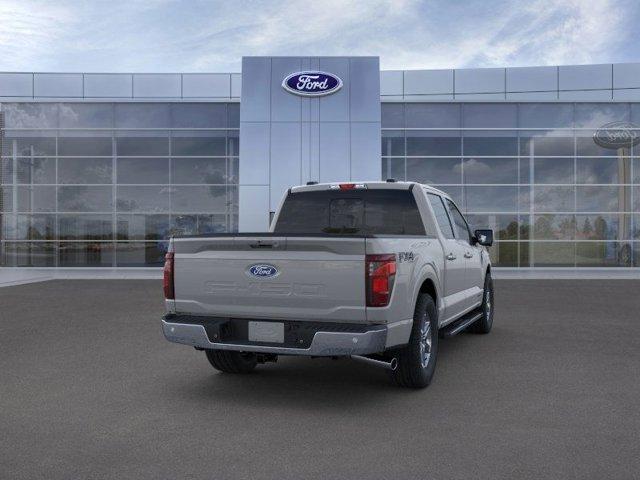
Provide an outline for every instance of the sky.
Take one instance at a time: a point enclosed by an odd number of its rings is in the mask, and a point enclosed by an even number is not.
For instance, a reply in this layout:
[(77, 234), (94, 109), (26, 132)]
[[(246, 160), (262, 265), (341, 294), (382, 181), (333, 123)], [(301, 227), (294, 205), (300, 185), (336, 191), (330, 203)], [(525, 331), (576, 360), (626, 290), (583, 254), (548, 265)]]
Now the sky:
[(640, 2), (636, 0), (544, 0), (510, 1), (473, 0), (468, 1), (368, 0), (244, 0), (174, 1), (167, 0), (55, 1), (0, 0), (0, 71), (131, 72), (240, 72), (242, 55), (375, 55), (380, 57), (381, 70), (486, 67), (633, 62), (640, 61)]

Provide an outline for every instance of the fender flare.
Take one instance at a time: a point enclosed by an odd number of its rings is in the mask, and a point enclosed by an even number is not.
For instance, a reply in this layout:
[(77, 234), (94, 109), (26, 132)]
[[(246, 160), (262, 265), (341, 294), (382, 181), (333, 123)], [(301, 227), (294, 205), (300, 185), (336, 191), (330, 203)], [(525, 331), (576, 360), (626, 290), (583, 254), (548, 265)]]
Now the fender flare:
[(436, 298), (434, 300), (436, 303), (436, 307), (438, 311), (438, 316), (441, 317), (441, 314), (444, 307), (443, 301), (442, 280), (435, 265), (431, 262), (430, 262), (423, 265), (416, 276), (416, 280), (413, 286), (412, 297), (412, 305), (415, 305), (423, 283), (427, 280), (431, 280), (434, 286), (436, 293)]

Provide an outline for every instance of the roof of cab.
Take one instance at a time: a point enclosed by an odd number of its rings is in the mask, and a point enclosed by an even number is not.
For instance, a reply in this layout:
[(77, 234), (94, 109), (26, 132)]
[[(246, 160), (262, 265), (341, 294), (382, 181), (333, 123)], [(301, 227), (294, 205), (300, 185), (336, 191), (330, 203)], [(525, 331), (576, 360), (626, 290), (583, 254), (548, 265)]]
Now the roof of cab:
[(294, 193), (310, 191), (317, 191), (328, 190), (342, 184), (349, 184), (362, 185), (369, 189), (387, 189), (406, 190), (411, 189), (413, 185), (417, 185), (430, 192), (438, 194), (449, 198), (448, 194), (442, 191), (428, 185), (416, 182), (406, 181), (350, 181), (346, 182), (340, 182), (320, 183), (309, 185), (294, 186), (289, 190)]

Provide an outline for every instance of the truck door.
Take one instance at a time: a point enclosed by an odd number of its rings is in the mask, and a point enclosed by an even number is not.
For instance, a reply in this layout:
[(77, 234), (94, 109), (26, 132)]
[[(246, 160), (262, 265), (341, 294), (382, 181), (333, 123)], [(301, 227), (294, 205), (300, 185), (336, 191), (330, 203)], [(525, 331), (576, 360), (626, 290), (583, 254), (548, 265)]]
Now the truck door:
[(455, 237), (452, 223), (441, 196), (432, 193), (428, 193), (428, 197), (441, 233), (443, 238), (444, 252), (445, 259), (444, 264), (445, 271), (443, 284), (445, 309), (444, 321), (461, 314), (466, 307), (467, 303), (465, 292), (466, 285), (465, 272), (466, 267), (464, 258), (465, 248)]
[(476, 246), (471, 244), (471, 233), (467, 223), (457, 207), (451, 200), (446, 199), (446, 203), (452, 220), (457, 240), (463, 249), (463, 256), (465, 260), (465, 285), (464, 289), (466, 298), (467, 308), (475, 307), (482, 301), (483, 285), (483, 274), (481, 260), (481, 250)]

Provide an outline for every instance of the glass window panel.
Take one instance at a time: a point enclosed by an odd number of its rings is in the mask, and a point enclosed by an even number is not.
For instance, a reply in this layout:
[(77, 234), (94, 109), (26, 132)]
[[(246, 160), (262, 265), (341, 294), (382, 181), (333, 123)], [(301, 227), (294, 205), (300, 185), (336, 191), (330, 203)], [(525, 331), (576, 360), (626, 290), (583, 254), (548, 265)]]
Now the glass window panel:
[(113, 125), (113, 104), (107, 103), (61, 103), (59, 106), (59, 126), (62, 128), (111, 128)]
[(183, 186), (172, 187), (173, 196), (172, 197), (172, 211), (177, 212), (204, 212), (219, 213), (227, 211), (229, 201), (226, 192), (226, 187), (222, 186)]
[(434, 187), (443, 192), (447, 193), (453, 200), (458, 207), (465, 213), (466, 213), (462, 188), (462, 186), (440, 185), (431, 185)]
[(167, 136), (139, 136), (135, 137), (131, 136), (124, 136), (116, 138), (117, 146), (117, 154), (120, 156), (167, 156), (169, 153), (169, 140)]
[(222, 156), (226, 155), (226, 132), (208, 132), (205, 134), (190, 137), (184, 136), (174, 136), (172, 139), (172, 155), (197, 156)]
[(398, 180), (405, 180), (405, 158), (382, 158), (382, 173), (381, 178), (384, 180), (391, 178)]
[(517, 187), (495, 186), (490, 187), (472, 186), (465, 186), (465, 192), (466, 208), (468, 212), (516, 212), (518, 209), (518, 191)]
[(639, 212), (640, 210), (640, 187), (634, 185), (633, 190), (633, 211), (635, 212)]
[(2, 111), (5, 118), (5, 128), (56, 128), (58, 121), (58, 105), (50, 103), (2, 103)]
[(111, 186), (66, 186), (62, 187), (58, 187), (58, 211), (63, 212), (110, 212), (113, 208), (113, 194)]
[(534, 187), (534, 210), (537, 212), (575, 212), (575, 187), (537, 186)]
[(59, 245), (59, 266), (64, 267), (110, 267), (113, 265), (114, 253), (114, 245), (110, 242), (61, 242)]
[[(3, 139), (2, 144), (2, 154), (6, 156), (12, 156), (14, 153), (18, 156), (24, 156), (28, 157), (54, 155), (56, 154), (56, 140), (54, 136), (37, 136), (26, 136), (16, 137), (8, 136)], [(20, 132), (19, 135), (24, 135), (24, 132)], [(33, 133), (37, 135), (38, 132)], [(47, 135), (45, 132), (43, 135)], [(54, 135), (50, 133), (49, 135)]]
[(530, 168), (532, 160), (528, 158), (520, 158), (519, 161), (520, 166), (519, 167), (519, 183), (523, 184), (527, 184), (531, 183), (531, 173)]
[(171, 187), (165, 186), (118, 186), (116, 206), (117, 210), (121, 212), (168, 212), (170, 209), (170, 191)]
[(228, 158), (228, 182), (231, 184), (239, 184), (239, 158)]
[(530, 242), (519, 242), (518, 246), (519, 250), (519, 267), (532, 267), (534, 266), (531, 260), (530, 253), (531, 246)]
[(448, 214), (443, 202), (443, 198), (439, 195), (429, 193), (428, 198), (434, 213), (435, 218), (438, 224), (440, 230), (443, 236), (448, 239), (454, 239), (454, 234), (453, 225)]
[(8, 184), (13, 183), (13, 159), (9, 158), (0, 157), (0, 184)]
[(520, 155), (527, 156), (574, 156), (574, 139), (572, 133), (568, 131), (564, 137), (555, 132), (537, 132), (521, 132), (520, 141)]
[(120, 214), (117, 217), (117, 240), (153, 240), (168, 239), (170, 235), (169, 215), (150, 215), (130, 214), (126, 215)]
[(590, 215), (577, 215), (576, 239), (581, 240), (625, 240), (632, 238), (631, 227), (631, 216), (627, 214), (592, 214)]
[(626, 183), (630, 181), (631, 175), (631, 161), (629, 157), (622, 157), (618, 158), (608, 157), (602, 157), (598, 158), (577, 158), (576, 165), (577, 183)]
[(17, 223), (13, 238), (20, 240), (55, 240), (55, 215), (51, 214), (46, 215), (17, 215), (16, 217)]
[(581, 131), (576, 133), (576, 151), (578, 156), (614, 156), (629, 155), (630, 153), (631, 144), (624, 148), (614, 148), (599, 146), (594, 140), (594, 131)]
[(31, 212), (50, 212), (55, 211), (55, 186), (21, 186), (16, 188), (18, 188), (17, 199), (17, 211), (26, 213)]
[(640, 158), (634, 158), (633, 161), (633, 170), (632, 175), (633, 179), (633, 183), (638, 184), (640, 184)]
[(625, 211), (631, 211), (631, 206), (630, 191), (628, 187), (622, 186), (578, 186), (576, 194), (576, 203), (577, 211), (586, 212), (602, 212)]
[(129, 158), (117, 157), (117, 184), (169, 184), (169, 158)]
[(463, 216), (458, 209), (454, 203), (450, 200), (446, 198), (446, 203), (453, 225), (455, 229), (456, 238), (463, 241), (467, 243), (471, 243), (471, 233), (465, 220)]
[(522, 128), (569, 128), (573, 127), (573, 123), (574, 109), (573, 104), (527, 103), (519, 104), (519, 126)]
[(463, 160), (464, 184), (518, 184), (518, 158), (481, 158), (466, 158)]
[(228, 212), (236, 214), (238, 213), (239, 191), (237, 186), (227, 186), (227, 200)]
[(461, 152), (461, 139), (458, 132), (448, 131), (406, 131), (406, 141), (407, 155), (414, 156), (460, 156)]
[(406, 128), (460, 128), (460, 110), (461, 108), (459, 104), (434, 103), (405, 103)]
[(116, 264), (120, 267), (158, 267), (164, 265), (164, 257), (167, 251), (168, 242), (162, 241), (150, 243), (132, 242), (118, 242), (116, 245)]
[(574, 184), (574, 158), (534, 158), (534, 182), (538, 184), (543, 184), (547, 183), (554, 184)]
[(476, 104), (464, 104), (464, 108), (463, 112), (464, 118), (463, 125), (467, 128), (517, 128), (517, 105), (513, 104), (496, 104), (478, 103)]
[(401, 156), (405, 155), (405, 148), (404, 131), (388, 131), (382, 130), (382, 138), (381, 151), (383, 156)]
[(575, 215), (533, 215), (534, 226), (533, 231), (533, 238), (537, 240), (571, 240), (575, 239), (576, 223)]
[(404, 103), (381, 103), (381, 122), (382, 128), (405, 128), (404, 117)]
[(172, 218), (171, 235), (192, 235), (214, 233), (223, 233), (227, 232), (227, 217), (224, 215), (174, 215)]
[(58, 142), (58, 155), (63, 156), (112, 156), (112, 141), (111, 137), (100, 137), (96, 136), (92, 137), (86, 136), (88, 137), (59, 137)]
[(575, 106), (575, 124), (576, 128), (599, 128), (608, 123), (620, 121), (625, 122), (630, 122), (630, 111), (629, 104), (623, 103), (577, 103)]
[(576, 266), (581, 267), (630, 267), (632, 258), (632, 243), (604, 242), (577, 242), (576, 247)]
[(170, 127), (170, 111), (168, 103), (115, 103), (115, 127), (120, 128), (166, 128)]
[(171, 104), (172, 122), (172, 127), (177, 128), (227, 128), (227, 104), (223, 103), (209, 103), (205, 104), (197, 103), (175, 103)]
[(0, 186), (0, 212), (9, 212), (13, 211), (13, 187)]
[(51, 267), (55, 266), (55, 262), (56, 252), (55, 243), (51, 242), (19, 243), (10, 242), (10, 243), (3, 243), (4, 253), (2, 261), (3, 266), (24, 267)]
[(488, 248), (489, 253), (492, 264), (495, 267), (518, 267), (518, 242), (495, 242), (492, 246)]
[(228, 130), (227, 133), (227, 156), (239, 156), (239, 130)]
[(527, 240), (531, 239), (531, 215), (527, 214), (520, 214), (518, 220), (519, 218), (519, 226), (520, 224), (519, 233), (519, 240)]
[(172, 158), (172, 178), (174, 184), (224, 184), (228, 182), (227, 175), (226, 159), (222, 158)]
[(240, 103), (227, 103), (228, 115), (228, 127), (233, 128), (240, 128)]
[(407, 164), (407, 179), (411, 181), (415, 181), (428, 184), (462, 184), (462, 167), (460, 158), (408, 158), (406, 162)]
[(640, 240), (640, 214), (634, 214), (632, 220), (633, 222), (631, 236), (634, 240)]
[(518, 219), (517, 215), (497, 215), (493, 214), (485, 215), (471, 214), (466, 216), (466, 218), (472, 231), (479, 229), (492, 229), (494, 232), (494, 240), (518, 240)]
[(465, 155), (470, 156), (502, 156), (517, 155), (518, 151), (518, 140), (516, 136), (496, 135), (495, 132), (485, 132), (487, 136), (481, 136), (482, 132), (474, 132), (470, 135), (471, 132), (467, 132), (463, 140), (463, 150)]
[(55, 158), (32, 158), (20, 157), (16, 159), (17, 167), (17, 179), (18, 183), (29, 184), (52, 184), (56, 183), (55, 177), (56, 173), (56, 162)]
[(58, 182), (62, 184), (108, 184), (112, 183), (112, 158), (58, 158)]
[(571, 242), (530, 242), (530, 259), (533, 263), (533, 266), (546, 267), (571, 267), (575, 266), (575, 244)]
[(58, 215), (58, 234), (60, 239), (65, 240), (109, 240), (113, 238), (113, 219), (111, 214), (76, 214), (72, 215)]

